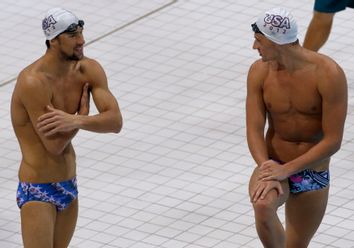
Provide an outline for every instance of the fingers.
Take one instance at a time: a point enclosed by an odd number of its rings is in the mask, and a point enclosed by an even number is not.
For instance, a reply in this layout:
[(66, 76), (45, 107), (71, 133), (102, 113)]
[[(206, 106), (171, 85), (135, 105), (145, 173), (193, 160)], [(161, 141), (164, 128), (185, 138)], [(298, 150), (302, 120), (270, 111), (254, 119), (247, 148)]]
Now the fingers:
[(251, 202), (255, 202), (259, 199), (262, 194), (264, 190), (265, 185), (262, 183), (258, 183), (252, 195)]
[(262, 163), (260, 167), (259, 166), (259, 170), (260, 174), (261, 174), (267, 171), (271, 170), (272, 167), (270, 163), (268, 162), (270, 161), (265, 161), (267, 162)]
[(269, 168), (269, 169), (266, 170), (259, 173), (259, 175), (258, 180), (265, 181), (271, 180), (275, 180), (276, 179), (276, 175), (277, 173), (273, 171), (273, 170)]
[(250, 198), (251, 202), (255, 202), (257, 198), (256, 197), (257, 192), (259, 187), (259, 184), (257, 184), (255, 188), (251, 194)]
[(60, 132), (65, 132), (70, 131), (77, 127), (75, 127), (75, 125), (73, 115), (67, 113), (61, 110), (55, 108), (48, 105), (46, 108), (49, 112), (46, 113), (38, 117), (36, 126), (39, 132), (43, 134), (45, 136), (50, 136)]
[(55, 116), (57, 114), (54, 112), (49, 112), (47, 113), (46, 113), (40, 116), (37, 120), (39, 122), (41, 122), (47, 119), (49, 119)]
[(42, 131), (42, 132), (45, 137), (49, 137), (59, 132), (57, 129), (58, 128), (54, 128), (52, 129), (48, 129), (44, 131)]
[(83, 87), (83, 91), (81, 97), (80, 105), (78, 111), (76, 112), (80, 115), (87, 115), (89, 114), (90, 102), (90, 91), (89, 84), (87, 83), (85, 83)]
[(81, 105), (88, 105), (89, 103), (89, 97), (90, 97), (88, 84), (85, 84), (81, 98)]
[(262, 200), (264, 200), (268, 192), (270, 191), (269, 187), (265, 187), (261, 194), (260, 193), (260, 197), (258, 197)]
[(259, 200), (264, 200), (267, 196), (267, 195), (270, 191), (274, 190), (276, 191), (278, 196), (284, 194), (284, 191), (280, 182), (279, 181), (271, 180), (269, 181), (264, 181), (266, 182), (260, 181), (258, 181), (253, 191), (251, 192), (250, 197), (251, 202), (254, 203), (258, 201)]
[(260, 167), (263, 168), (269, 168), (267, 167), (275, 161), (272, 160), (268, 160), (264, 162), (263, 162)]
[(56, 110), (55, 112), (52, 112), (46, 113), (40, 116), (37, 120), (37, 128), (42, 128), (42, 127), (54, 122), (60, 119), (60, 112), (59, 114)]
[(88, 94), (89, 84), (90, 83), (85, 83), (84, 86), (84, 92), (85, 90)]
[(259, 197), (262, 200), (264, 200), (266, 196), (269, 192), (270, 190), (275, 188), (273, 184), (271, 183), (264, 183), (264, 187)]
[(279, 166), (279, 164), (272, 160), (269, 160), (262, 163), (259, 169), (259, 173), (258, 178), (260, 180), (278, 180), (280, 179), (279, 177), (281, 172), (281, 168), (283, 168)]
[(264, 181), (273, 181), (277, 179), (275, 177), (270, 175), (271, 176), (264, 177), (261, 179), (259, 180)]
[(88, 97), (89, 85), (90, 84), (86, 83), (85, 84), (83, 88), (82, 98), (87, 98)]
[(52, 129), (55, 128), (56, 124), (55, 120), (53, 119), (55, 118), (49, 118), (51, 119), (46, 119), (43, 121), (37, 123), (37, 127), (38, 131), (42, 133), (46, 133), (47, 131)]
[(273, 180), (274, 178), (273, 172), (272, 169), (269, 168), (269, 169), (264, 170), (260, 171), (258, 176), (258, 180)]
[(36, 126), (39, 132), (43, 133), (44, 136), (48, 136), (52, 135), (57, 132), (56, 130), (59, 126), (60, 125), (58, 121), (60, 121), (61, 118), (59, 110), (55, 109), (49, 105), (45, 107), (51, 112), (49, 112), (44, 114), (40, 116), (37, 120), (37, 124)]
[(281, 184), (278, 184), (277, 189), (277, 190), (279, 194), (279, 195), (283, 195), (284, 193), (283, 188)]
[(48, 105), (46, 106), (47, 110), (52, 111), (54, 111), (56, 109), (54, 108), (49, 105)]
[(52, 117), (44, 119), (41, 121), (37, 123), (37, 127), (38, 131), (44, 134), (44, 136), (49, 136), (56, 132), (55, 130), (58, 125), (57, 121), (55, 120), (58, 119), (54, 116), (52, 116)]
[(39, 117), (37, 121), (37, 128), (40, 128), (46, 125), (55, 121), (55, 118), (56, 114), (52, 113), (47, 113), (49, 114), (45, 114)]
[(85, 94), (85, 95), (89, 97), (90, 88), (89, 87), (89, 83), (85, 83), (83, 90), (83, 91)]

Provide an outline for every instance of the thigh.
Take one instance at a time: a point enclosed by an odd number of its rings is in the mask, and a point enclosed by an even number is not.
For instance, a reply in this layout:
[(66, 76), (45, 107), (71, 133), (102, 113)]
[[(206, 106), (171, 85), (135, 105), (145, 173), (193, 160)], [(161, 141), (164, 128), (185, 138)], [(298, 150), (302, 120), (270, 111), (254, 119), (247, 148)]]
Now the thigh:
[(287, 247), (307, 247), (308, 244), (318, 228), (324, 216), (327, 204), (329, 187), (327, 187), (320, 190), (305, 192), (297, 194), (290, 194), (290, 195), (286, 203), (285, 214), (286, 212), (286, 227), (287, 243)]
[(68, 247), (69, 244), (74, 232), (76, 225), (78, 214), (78, 200), (76, 197), (76, 199), (72, 201), (68, 207), (62, 211), (60, 211), (57, 213), (54, 231), (54, 248), (64, 248)]
[(21, 223), (22, 235), (24, 247), (28, 248), (49, 247), (53, 247), (53, 243), (54, 229), (56, 214), (56, 210), (55, 206), (49, 203), (42, 202), (38, 201), (30, 201), (23, 205), (21, 209)]

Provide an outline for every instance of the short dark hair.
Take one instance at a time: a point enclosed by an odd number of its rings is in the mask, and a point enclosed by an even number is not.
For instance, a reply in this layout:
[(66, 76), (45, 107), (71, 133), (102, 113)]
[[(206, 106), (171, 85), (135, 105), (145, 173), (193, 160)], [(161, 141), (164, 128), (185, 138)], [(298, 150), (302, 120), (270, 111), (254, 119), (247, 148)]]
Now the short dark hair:
[(45, 42), (47, 49), (51, 48), (50, 47), (50, 42), (51, 41), (47, 40)]

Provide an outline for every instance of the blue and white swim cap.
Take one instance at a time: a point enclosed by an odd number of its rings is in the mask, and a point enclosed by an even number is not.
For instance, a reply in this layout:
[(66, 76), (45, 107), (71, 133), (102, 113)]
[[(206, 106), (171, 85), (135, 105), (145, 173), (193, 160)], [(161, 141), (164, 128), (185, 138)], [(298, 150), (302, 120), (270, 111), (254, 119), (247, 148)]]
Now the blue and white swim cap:
[(53, 8), (49, 10), (48, 11), (42, 21), (42, 29), (45, 35), (47, 40), (51, 40), (53, 39), (60, 34), (66, 31), (71, 25), (81, 26), (83, 25), (83, 21), (78, 19), (73, 13), (65, 9), (61, 8)]

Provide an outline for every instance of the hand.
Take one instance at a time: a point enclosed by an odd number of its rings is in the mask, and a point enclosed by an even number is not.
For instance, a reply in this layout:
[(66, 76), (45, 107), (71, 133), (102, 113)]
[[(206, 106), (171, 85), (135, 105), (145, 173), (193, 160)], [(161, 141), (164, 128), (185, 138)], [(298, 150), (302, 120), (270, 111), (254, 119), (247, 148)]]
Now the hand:
[(277, 162), (273, 160), (268, 160), (261, 164), (259, 171), (259, 175), (258, 179), (264, 181), (269, 181), (274, 180), (281, 181), (285, 180), (288, 176), (287, 170), (285, 165), (282, 165)]
[(46, 113), (40, 116), (37, 121), (37, 125), (38, 131), (44, 134), (44, 136), (51, 136), (58, 133), (71, 131), (77, 128), (75, 124), (75, 115), (72, 115), (60, 110), (54, 108), (48, 105), (46, 108), (49, 112)]
[(256, 201), (260, 199), (263, 200), (269, 192), (273, 189), (277, 190), (278, 196), (284, 194), (284, 192), (281, 183), (278, 181), (272, 180), (274, 181), (258, 181), (256, 186), (254, 190), (251, 194), (251, 202), (255, 203)]
[(87, 115), (89, 114), (90, 102), (90, 95), (89, 84), (87, 83), (85, 83), (83, 87), (83, 89), (81, 97), (79, 109), (78, 108), (77, 114), (82, 115)]

